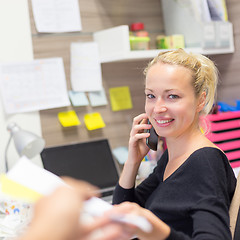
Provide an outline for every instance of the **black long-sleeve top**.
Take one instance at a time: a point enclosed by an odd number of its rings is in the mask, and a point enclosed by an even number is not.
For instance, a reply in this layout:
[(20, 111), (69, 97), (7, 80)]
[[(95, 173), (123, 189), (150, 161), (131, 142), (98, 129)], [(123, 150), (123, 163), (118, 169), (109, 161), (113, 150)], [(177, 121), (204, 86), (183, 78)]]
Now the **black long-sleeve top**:
[(135, 202), (151, 211), (162, 220), (171, 227), (171, 232), (167, 240), (231, 240), (231, 235), (229, 225), (229, 216), (228, 211), (235, 188), (236, 184), (236, 179), (228, 160), (224, 153), (217, 148), (205, 147), (194, 151), (188, 158), (173, 174), (163, 181), (163, 176), (168, 160), (168, 151), (165, 151), (158, 163), (152, 174), (139, 185), (135, 188), (125, 189), (118, 184), (115, 189), (113, 199), (113, 204), (117, 204), (126, 201)]

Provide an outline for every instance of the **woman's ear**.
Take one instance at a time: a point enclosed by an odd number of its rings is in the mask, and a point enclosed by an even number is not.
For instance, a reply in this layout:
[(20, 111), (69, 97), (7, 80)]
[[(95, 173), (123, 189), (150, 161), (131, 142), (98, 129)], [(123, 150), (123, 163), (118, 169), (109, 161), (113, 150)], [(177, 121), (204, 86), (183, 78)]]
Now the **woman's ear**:
[(197, 112), (201, 112), (205, 106), (206, 100), (206, 92), (204, 92), (206, 91), (202, 92), (199, 98), (198, 103)]

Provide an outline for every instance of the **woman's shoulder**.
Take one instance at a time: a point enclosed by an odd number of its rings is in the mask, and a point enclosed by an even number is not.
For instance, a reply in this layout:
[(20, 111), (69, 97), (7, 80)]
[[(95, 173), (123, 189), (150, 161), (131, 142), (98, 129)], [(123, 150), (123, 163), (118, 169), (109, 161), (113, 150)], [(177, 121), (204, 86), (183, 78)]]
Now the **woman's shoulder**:
[(194, 165), (196, 169), (202, 170), (206, 173), (210, 173), (220, 178), (224, 176), (228, 178), (236, 179), (235, 178), (234, 173), (227, 157), (224, 152), (220, 149), (216, 147), (204, 147), (194, 151), (190, 157), (191, 158), (193, 158), (188, 162), (190, 162)]
[(204, 147), (197, 150), (192, 154), (194, 165), (192, 165), (196, 170), (196, 175), (200, 173), (199, 177), (208, 184), (212, 184), (215, 186), (215, 190), (219, 193), (219, 189), (225, 188), (228, 193), (228, 195), (231, 199), (235, 189), (236, 183), (236, 178), (233, 171), (232, 167), (230, 165), (229, 161), (224, 152), (220, 149), (216, 147)]
[(221, 163), (228, 166), (229, 165), (229, 161), (227, 157), (224, 152), (220, 149), (216, 147), (212, 147), (206, 146), (208, 147), (203, 147), (196, 150), (191, 154), (189, 158), (193, 159), (197, 159), (199, 164), (203, 164), (202, 163), (209, 165), (215, 165), (219, 166), (219, 163), (221, 166)]
[(197, 156), (205, 155), (207, 154), (208, 156), (215, 157), (219, 157), (219, 156), (225, 159), (227, 159), (226, 155), (225, 154), (220, 148), (213, 146), (205, 146), (195, 150), (192, 154), (192, 155)]

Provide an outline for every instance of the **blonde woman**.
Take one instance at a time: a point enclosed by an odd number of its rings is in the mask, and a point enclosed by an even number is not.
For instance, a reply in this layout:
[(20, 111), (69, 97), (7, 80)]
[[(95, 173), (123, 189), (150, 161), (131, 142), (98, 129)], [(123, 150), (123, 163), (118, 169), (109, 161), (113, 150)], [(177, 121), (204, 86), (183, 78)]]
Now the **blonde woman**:
[[(209, 113), (214, 102), (218, 76), (216, 67), (212, 61), (206, 57), (199, 54), (186, 53), (183, 49), (161, 53), (151, 62), (145, 70), (146, 77), (145, 90), (146, 99), (145, 112), (134, 118), (129, 141), (129, 155), (114, 194), (114, 204), (121, 204), (113, 208), (112, 213), (131, 213), (145, 216), (153, 226), (153, 230), (149, 233), (145, 233), (137, 228), (135, 229), (137, 236), (141, 239), (155, 240), (170, 239), (226, 240), (231, 239), (228, 210), (235, 189), (236, 181), (234, 174), (224, 153), (211, 142), (206, 137), (200, 130), (200, 117)], [(162, 156), (153, 172), (148, 178), (135, 188), (136, 177), (140, 163), (149, 150), (146, 144), (146, 139), (150, 134), (145, 132), (152, 127), (156, 130), (157, 135), (166, 138), (167, 149)], [(147, 118), (152, 124), (147, 124)]]

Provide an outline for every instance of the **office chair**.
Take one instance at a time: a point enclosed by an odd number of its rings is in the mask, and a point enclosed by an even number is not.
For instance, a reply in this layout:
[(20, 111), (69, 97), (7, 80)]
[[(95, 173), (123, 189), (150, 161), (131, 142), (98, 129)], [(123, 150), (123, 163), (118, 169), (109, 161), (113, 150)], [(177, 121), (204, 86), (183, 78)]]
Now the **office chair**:
[(230, 219), (230, 228), (232, 235), (232, 239), (235, 240), (240, 240), (240, 213), (239, 209), (240, 207), (240, 174), (239, 172), (237, 179), (237, 183), (235, 191), (230, 207), (229, 211)]

